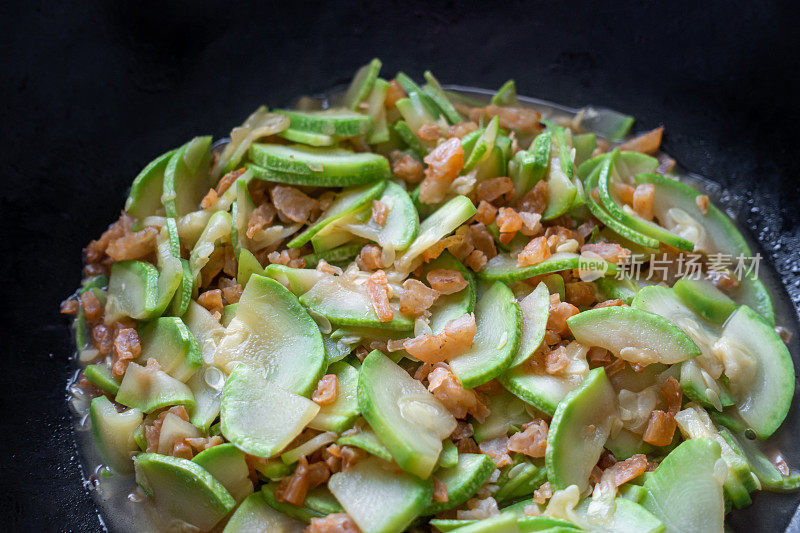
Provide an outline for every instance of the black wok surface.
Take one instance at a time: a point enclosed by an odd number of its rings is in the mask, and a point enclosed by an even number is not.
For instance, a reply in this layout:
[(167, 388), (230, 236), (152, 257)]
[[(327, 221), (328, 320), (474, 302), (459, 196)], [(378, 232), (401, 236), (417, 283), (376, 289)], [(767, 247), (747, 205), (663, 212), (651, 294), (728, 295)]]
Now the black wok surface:
[[(791, 289), (794, 306), (800, 305), (800, 194), (797, 175), (800, 163), (797, 139), (800, 39), (797, 35), (798, 2), (675, 1), (656, 6), (641, 1), (589, 2), (466, 2), (389, 3), (371, 2), (219, 2), (117, 1), (45, 2), (31, 0), (0, 5), (0, 152), (2, 179), (0, 256), (6, 281), (0, 362), (0, 500), (4, 531), (102, 531), (98, 510), (82, 480), (70, 417), (65, 402), (65, 384), (72, 371), (70, 336), (57, 304), (80, 283), (81, 248), (117, 217), (132, 178), (151, 158), (197, 134), (224, 136), (259, 104), (282, 105), (300, 93), (313, 93), (347, 81), (357, 67), (376, 55), (384, 60), (384, 76), (401, 69), (418, 78), (429, 67), (445, 83), (494, 88), (513, 76), (521, 93), (577, 107), (591, 103), (635, 115), (637, 130), (666, 125), (664, 148), (686, 168), (712, 179), (735, 194), (739, 219), (764, 246), (765, 255)], [(800, 496), (758, 493), (752, 508), (732, 514), (729, 522), (735, 531), (783, 531), (793, 518)], [(789, 444), (789, 461), (800, 467), (800, 446), (790, 438), (800, 423), (797, 405), (780, 440)], [(798, 320), (793, 307), (779, 321)], [(800, 531), (799, 517), (790, 529)]]

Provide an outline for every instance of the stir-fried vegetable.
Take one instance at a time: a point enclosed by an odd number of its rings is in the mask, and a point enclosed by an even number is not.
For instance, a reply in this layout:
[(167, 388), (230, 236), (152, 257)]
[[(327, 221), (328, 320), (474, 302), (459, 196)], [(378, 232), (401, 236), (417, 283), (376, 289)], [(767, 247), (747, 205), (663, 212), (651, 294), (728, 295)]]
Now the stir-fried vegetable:
[[(83, 397), (107, 476), (132, 475), (165, 523), (205, 531), (398, 532), (426, 527), (446, 531), (723, 531), (726, 508), (748, 506), (753, 490), (795, 490), (800, 484), (785, 462), (759, 446), (781, 426), (793, 399), (795, 379), (790, 353), (775, 328), (771, 300), (756, 272), (715, 264), (718, 255), (751, 254), (736, 226), (702, 193), (659, 169), (658, 150), (663, 128), (626, 140), (633, 118), (591, 107), (574, 116), (524, 107), (510, 79), (487, 101), (477, 102), (447, 91), (429, 71), (422, 86), (404, 73), (383, 80), (377, 58), (359, 70), (346, 92), (331, 98), (326, 109), (257, 109), (219, 150), (201, 136), (156, 158), (134, 179), (122, 218), (86, 248), (87, 280), (62, 309), (73, 316), (79, 360), (84, 366), (74, 402)], [(694, 277), (679, 269), (692, 262)]]

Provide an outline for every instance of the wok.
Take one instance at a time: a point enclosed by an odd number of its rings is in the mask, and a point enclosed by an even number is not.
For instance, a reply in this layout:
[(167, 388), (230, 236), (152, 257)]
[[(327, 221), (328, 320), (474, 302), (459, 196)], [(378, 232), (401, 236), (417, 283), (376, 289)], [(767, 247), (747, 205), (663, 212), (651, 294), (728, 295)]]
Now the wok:
[[(800, 46), (796, 37), (797, 3), (673, 1), (661, 7), (627, 0), (610, 3), (450, 3), (309, 2), (277, 6), (261, 2), (102, 2), (22, 3), (0, 7), (2, 49), (2, 161), (4, 192), (0, 200), (3, 263), (8, 295), (2, 308), (3, 354), (0, 358), (0, 425), (0, 501), (9, 531), (100, 531), (105, 525), (80, 466), (72, 422), (65, 400), (67, 379), (73, 374), (71, 338), (57, 306), (80, 282), (81, 248), (118, 216), (129, 183), (147, 160), (199, 133), (223, 137), (258, 105), (282, 106), (300, 93), (315, 93), (347, 80), (356, 67), (376, 55), (384, 60), (384, 74), (403, 70), (417, 78), (428, 67), (444, 82), (496, 89), (506, 78), (515, 78), (519, 92), (574, 107), (593, 104), (635, 115), (637, 131), (666, 125), (664, 149), (685, 168), (719, 184), (723, 201), (758, 245), (775, 283), (778, 323), (796, 328), (800, 298), (800, 190), (796, 176), (800, 158), (796, 143), (798, 81), (791, 75)], [(734, 531), (800, 531), (799, 494), (758, 493), (752, 507), (730, 514), (729, 523)], [(795, 404), (777, 439), (791, 465), (800, 467), (799, 410)], [(800, 351), (797, 334), (790, 345), (796, 363)]]

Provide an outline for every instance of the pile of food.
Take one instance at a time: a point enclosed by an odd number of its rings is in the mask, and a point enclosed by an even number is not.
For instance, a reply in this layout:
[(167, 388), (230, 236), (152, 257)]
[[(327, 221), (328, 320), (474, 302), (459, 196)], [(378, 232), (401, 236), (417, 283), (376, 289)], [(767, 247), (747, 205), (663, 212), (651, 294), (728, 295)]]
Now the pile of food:
[[(429, 71), (422, 86), (401, 72), (389, 82), (379, 77), (381, 63), (375, 59), (357, 72), (347, 91), (329, 99), (302, 98), (294, 109), (258, 109), (221, 144), (200, 136), (153, 160), (134, 180), (121, 218), (85, 249), (85, 280), (61, 310), (72, 317), (82, 371), (72, 388), (74, 407), (87, 409), (94, 439), (105, 466), (97, 480), (134, 474), (142, 505), (157, 509), (162, 529), (190, 526), (196, 530), (390, 533), (409, 529), (472, 532), (525, 531), (723, 531), (727, 511), (748, 506), (754, 490), (793, 491), (800, 483), (779, 455), (765, 453), (758, 444), (780, 428), (794, 395), (794, 368), (775, 323), (770, 296), (756, 274), (719, 266), (714, 257), (753, 255), (732, 221), (699, 192), (672, 174), (675, 162), (659, 152), (662, 128), (628, 139), (631, 117), (588, 108), (576, 114), (543, 111), (519, 102), (512, 80), (484, 102), (444, 89)], [(674, 268), (691, 260), (697, 268), (692, 278)]]

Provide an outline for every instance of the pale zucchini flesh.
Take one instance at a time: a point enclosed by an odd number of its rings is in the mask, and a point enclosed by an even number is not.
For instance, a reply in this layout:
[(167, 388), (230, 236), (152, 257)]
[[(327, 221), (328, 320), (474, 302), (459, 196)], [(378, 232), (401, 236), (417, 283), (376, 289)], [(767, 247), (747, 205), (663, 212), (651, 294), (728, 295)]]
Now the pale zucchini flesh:
[(266, 277), (252, 275), (238, 304), (236, 316), (226, 330), (225, 335), (220, 342), (214, 358), (215, 364), (222, 368), (236, 361), (245, 362), (263, 369), (268, 380), (291, 392), (307, 395), (315, 386), (325, 366), (325, 353), (319, 328), (294, 295), (278, 282)]
[(222, 533), (262, 533), (266, 531), (278, 533), (302, 533), (307, 525), (274, 509), (268, 505), (261, 491), (259, 491), (247, 497), (238, 507), (226, 525)]
[(471, 388), (482, 384), (502, 374), (511, 364), (519, 345), (522, 326), (522, 318), (520, 308), (511, 290), (501, 282), (496, 282), (478, 301), (475, 308), (476, 333), (471, 348), (450, 360), (450, 366), (453, 373), (465, 388)]
[(361, 461), (346, 471), (332, 475), (328, 484), (332, 493), (364, 533), (398, 533), (404, 530), (430, 503), (432, 496), (432, 480), (423, 480), (406, 473), (397, 474), (392, 465), (377, 458), (370, 458)]
[(740, 376), (730, 376), (732, 392), (736, 396), (738, 413), (759, 438), (764, 439), (774, 433), (784, 420), (791, 405), (795, 389), (795, 375), (791, 356), (785, 344), (770, 325), (766, 323), (762, 317), (746, 306), (741, 306), (731, 316), (724, 327), (720, 341), (724, 343), (723, 351), (728, 357), (739, 358), (746, 371)]
[(263, 370), (253, 368), (241, 362), (228, 378), (223, 389), (220, 414), (222, 434), (244, 452), (259, 457), (271, 457), (280, 451), (295, 438), (320, 410), (318, 405), (303, 397), (269, 383)]
[(112, 403), (104, 396), (99, 396), (92, 400), (90, 408), (90, 416), (93, 436), (96, 444), (106, 465), (116, 472), (126, 474), (133, 472), (132, 453), (139, 450), (134, 438), (134, 433), (137, 427), (142, 423), (143, 413), (137, 409), (130, 409), (119, 413)]
[(153, 453), (138, 454), (134, 460), (137, 482), (154, 501), (160, 510), (167, 515), (192, 525), (201, 530), (210, 530), (235, 507), (236, 502), (220, 482), (204, 469), (192, 461)]
[(590, 474), (601, 454), (610, 432), (610, 421), (616, 410), (616, 395), (602, 367), (591, 371), (580, 387), (569, 393), (556, 409), (548, 433), (546, 454), (545, 458), (549, 482), (557, 489), (563, 489), (571, 485), (577, 485), (581, 492), (587, 488)]
[(513, 360), (511, 367), (518, 366), (527, 360), (541, 344), (545, 333), (549, 313), (550, 295), (544, 282), (540, 284), (519, 303), (522, 317), (522, 329), (520, 343)]
[(702, 531), (722, 533), (723, 529), (724, 505), (722, 484), (715, 472), (717, 462), (721, 460), (719, 443), (709, 439), (692, 439), (682, 443), (662, 461), (656, 470), (645, 480), (644, 487), (648, 492), (642, 505), (665, 524), (667, 533), (677, 533)]
[(589, 346), (599, 346), (609, 350), (619, 357), (634, 362), (649, 364), (657, 362), (669, 364), (677, 363), (700, 355), (700, 350), (690, 338), (676, 326), (660, 316), (630, 307), (606, 307), (582, 312), (567, 319), (567, 323), (577, 341)]
[(361, 367), (358, 386), (358, 404), (364, 417), (400, 467), (409, 472), (422, 478), (429, 477), (435, 466), (442, 449), (442, 440), (456, 428), (456, 421), (443, 405), (418, 381), (409, 376), (405, 371), (379, 351), (373, 351), (367, 356)]

